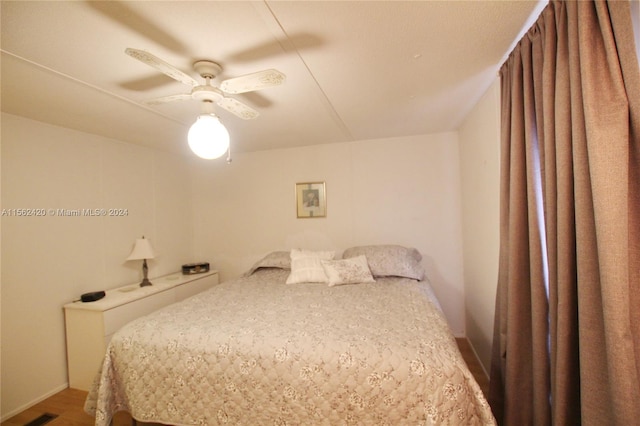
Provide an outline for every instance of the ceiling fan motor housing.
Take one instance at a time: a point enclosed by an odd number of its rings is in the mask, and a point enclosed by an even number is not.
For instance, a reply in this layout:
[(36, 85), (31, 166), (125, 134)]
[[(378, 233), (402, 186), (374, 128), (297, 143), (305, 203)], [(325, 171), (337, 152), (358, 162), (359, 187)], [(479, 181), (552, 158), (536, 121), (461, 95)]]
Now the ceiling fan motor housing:
[(193, 99), (198, 100), (205, 101), (209, 101), (214, 103), (218, 102), (224, 98), (224, 96), (220, 89), (210, 85), (202, 85), (196, 86), (192, 89), (191, 95)]
[(202, 60), (203, 61), (198, 61), (193, 64), (193, 66), (197, 73), (203, 78), (214, 78), (220, 74), (222, 70), (220, 65), (212, 61)]

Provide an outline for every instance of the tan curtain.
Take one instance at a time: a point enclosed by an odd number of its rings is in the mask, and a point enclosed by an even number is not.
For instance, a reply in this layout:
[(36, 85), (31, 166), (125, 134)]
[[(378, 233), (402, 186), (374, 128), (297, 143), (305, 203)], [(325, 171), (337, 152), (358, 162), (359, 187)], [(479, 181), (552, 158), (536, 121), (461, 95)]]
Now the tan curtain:
[(502, 97), (501, 162), (501, 243), (489, 401), (500, 425), (640, 425), (640, 76), (628, 1), (552, 1), (508, 58), (501, 70)]

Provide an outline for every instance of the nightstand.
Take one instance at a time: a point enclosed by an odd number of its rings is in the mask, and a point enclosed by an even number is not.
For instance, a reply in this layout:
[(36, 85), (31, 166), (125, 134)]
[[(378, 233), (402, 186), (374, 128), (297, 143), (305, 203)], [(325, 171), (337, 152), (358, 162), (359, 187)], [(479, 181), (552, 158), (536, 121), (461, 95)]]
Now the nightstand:
[(218, 271), (210, 271), (202, 274), (184, 275), (180, 272), (152, 279), (152, 286), (140, 287), (138, 283), (106, 291), (105, 297), (95, 302), (75, 302), (64, 305), (69, 386), (73, 388), (88, 391), (100, 367), (113, 334), (125, 324), (137, 318), (148, 314), (158, 309), (196, 294), (218, 284)]

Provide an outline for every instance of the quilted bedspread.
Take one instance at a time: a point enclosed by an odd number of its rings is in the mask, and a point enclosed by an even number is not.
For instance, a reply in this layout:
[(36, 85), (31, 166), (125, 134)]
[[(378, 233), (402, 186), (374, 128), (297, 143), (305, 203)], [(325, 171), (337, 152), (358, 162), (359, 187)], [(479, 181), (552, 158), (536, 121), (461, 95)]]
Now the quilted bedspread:
[(96, 417), (96, 426), (108, 425), (115, 411), (126, 410), (137, 420), (175, 425), (260, 425), (265, 424), (290, 425), (489, 425), (495, 422), (484, 396), (465, 364), (441, 312), (430, 299), (428, 284), (402, 278), (378, 278), (378, 282), (330, 287), (325, 284), (286, 285), (287, 270), (263, 269), (250, 276), (227, 282), (128, 324), (115, 334), (110, 343), (101, 369), (87, 398), (85, 410)]

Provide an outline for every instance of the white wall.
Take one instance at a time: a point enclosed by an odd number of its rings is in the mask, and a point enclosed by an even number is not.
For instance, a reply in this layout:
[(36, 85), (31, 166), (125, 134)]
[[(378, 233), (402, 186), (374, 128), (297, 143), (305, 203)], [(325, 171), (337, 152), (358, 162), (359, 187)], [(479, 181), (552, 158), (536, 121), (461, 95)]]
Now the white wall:
[(462, 208), (464, 247), (464, 271), (466, 314), (466, 333), (487, 372), (489, 371), (493, 333), (493, 321), (498, 271), (499, 245), (500, 133), (500, 96), (499, 79), (496, 80), (466, 119), (459, 132), (462, 191)]
[[(158, 256), (149, 263), (151, 277), (179, 270), (181, 264), (193, 259), (192, 210), (188, 164), (185, 159), (149, 149), (45, 124), (2, 113), (2, 192), (1, 207), (5, 213), (2, 217), (1, 354), (1, 395), (3, 419), (67, 385), (63, 306), (86, 292), (116, 287), (137, 281), (141, 276), (141, 263), (125, 261), (135, 239), (143, 235), (150, 239)], [(11, 210), (20, 208), (67, 209), (127, 208), (129, 213), (123, 217), (61, 217), (47, 212), (45, 217), (11, 217)]]
[[(236, 156), (231, 166), (221, 162), (201, 162), (193, 174), (196, 252), (200, 260), (209, 261), (220, 271), (223, 281), (235, 277), (247, 270), (256, 260), (272, 250), (296, 248), (342, 250), (355, 245), (389, 243), (416, 247), (423, 255), (427, 272), (455, 334), (464, 335), (464, 320), (459, 165), (457, 132), (441, 134), (337, 144), (251, 153)], [(295, 182), (325, 181), (327, 194), (327, 218), (297, 219), (295, 209)]]

